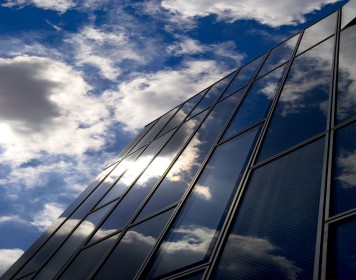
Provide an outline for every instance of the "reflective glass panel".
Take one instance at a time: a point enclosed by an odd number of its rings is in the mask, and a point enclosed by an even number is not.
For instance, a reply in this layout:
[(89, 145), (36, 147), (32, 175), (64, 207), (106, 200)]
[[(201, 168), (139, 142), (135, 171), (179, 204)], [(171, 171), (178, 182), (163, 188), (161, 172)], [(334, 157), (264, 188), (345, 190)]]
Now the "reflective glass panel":
[(258, 75), (259, 77), (270, 71), (289, 60), (292, 54), (299, 37), (299, 35), (296, 35), (272, 50), (271, 51), (269, 55), (261, 69)]
[(356, 2), (352, 0), (353, 1), (350, 1), (346, 4), (344, 5), (342, 9), (341, 28), (342, 29), (349, 26), (353, 24), (353, 25), (355, 24), (356, 14)]
[(180, 108), (175, 108), (158, 119), (155, 124), (136, 145), (133, 150), (136, 150), (142, 147), (153, 140), (156, 136), (161, 130), (170, 120), (177, 111)]
[(164, 134), (175, 127), (181, 124), (187, 116), (195, 106), (200, 99), (201, 99), (201, 95), (197, 95), (187, 101), (164, 128), (159, 134), (159, 136), (163, 135)]
[(219, 232), (219, 228), (229, 208), (232, 196), (236, 190), (252, 148), (259, 130), (255, 128), (223, 144), (217, 148), (192, 190), (178, 217), (169, 231), (156, 256), (150, 272), (149, 277), (155, 277), (160, 276), (181, 268), (206, 260), (209, 253), (209, 248), (213, 243), (214, 237)]
[(114, 243), (118, 236), (119, 235), (115, 235), (98, 243), (84, 250), (82, 250), (64, 273), (59, 279), (66, 279), (70, 280), (77, 279), (88, 279), (88, 278), (94, 269), (105, 254)]
[(334, 39), (333, 37), (296, 58), (293, 64), (273, 115), (258, 158), (259, 161), (266, 159), (322, 132), (326, 130), (329, 102), (329, 96), (331, 81), (332, 58)]
[(253, 84), (243, 102), (240, 106), (234, 117), (230, 123), (228, 128), (225, 133), (223, 139), (226, 139), (236, 133), (242, 131), (257, 122), (263, 119), (266, 115), (274, 98), (280, 82), (283, 71), (285, 67), (280, 67), (262, 78), (258, 80)]
[(308, 28), (305, 31), (298, 49), (298, 54), (304, 51), (335, 33), (336, 27), (337, 12), (335, 12), (327, 17)]
[(113, 205), (109, 205), (87, 216), (87, 218), (82, 222), (65, 242), (63, 245), (50, 260), (34, 279), (53, 279), (54, 277), (73, 254), (77, 250), (78, 250), (82, 243), (94, 230), (96, 226), (104, 216), (110, 209)]
[(337, 104), (337, 123), (340, 123), (356, 115), (356, 48), (356, 25), (355, 25), (341, 32), (340, 42), (339, 63), (338, 83)]
[(174, 132), (172, 131), (152, 142), (140, 156), (131, 166), (120, 179), (113, 187), (103, 198), (100, 202), (97, 207), (99, 207), (123, 194), (134, 182), (137, 178), (146, 168), (149, 163), (159, 151), (171, 136)]
[(234, 72), (224, 78), (213, 85), (211, 87), (203, 98), (191, 114), (191, 116), (193, 116), (203, 110), (209, 107), (215, 103), (231, 80), (234, 76), (236, 72)]
[(334, 183), (332, 191), (331, 211), (331, 215), (335, 215), (351, 209), (356, 208), (356, 132), (356, 122), (336, 131), (335, 138), (335, 146), (334, 169)]
[(157, 120), (154, 121), (143, 128), (137, 136), (121, 151), (118, 156), (116, 156), (114, 160), (111, 162), (115, 162), (119, 160), (125, 156), (135, 145), (151, 128), (155, 124)]
[(170, 210), (152, 218), (129, 229), (128, 230), (120, 242), (94, 278), (95, 279), (103, 279), (107, 280), (114, 279), (134, 279), (135, 275), (152, 249), (172, 214), (174, 209)]
[(200, 271), (186, 275), (182, 276), (183, 277), (173, 278), (176, 280), (201, 280), (204, 274), (204, 270), (202, 271)]
[(313, 279), (313, 270), (321, 185), (323, 164), (324, 138), (312, 143), (273, 161), (255, 170), (247, 187), (233, 224), (231, 231), (214, 275), (211, 279), (266, 279), (267, 274), (269, 279)]
[(216, 105), (190, 142), (152, 196), (137, 218), (139, 220), (155, 212), (180, 200), (188, 187), (206, 156), (213, 145), (237, 103), (241, 98), (242, 92), (237, 92)]
[(356, 279), (356, 268), (355, 264), (356, 256), (356, 244), (355, 240), (356, 232), (356, 222), (354, 216), (353, 219), (348, 220), (344, 222), (333, 225), (330, 226), (329, 235), (328, 265), (327, 266), (327, 279), (342, 279), (347, 280)]
[(222, 97), (223, 98), (231, 94), (245, 86), (251, 79), (257, 68), (258, 67), (265, 56), (262, 56), (258, 58), (247, 64), (241, 68), (237, 74), (234, 79), (224, 93)]
[(104, 233), (109, 233), (122, 228), (127, 224), (137, 210), (148, 194), (152, 189), (166, 170), (179, 151), (185, 143), (201, 120), (204, 114), (199, 114), (199, 115), (188, 121), (183, 124), (172, 138), (152, 162), (146, 170), (135, 183), (128, 192), (119, 204), (118, 206), (103, 224), (100, 229), (95, 235), (92, 240), (96, 240), (102, 237)]

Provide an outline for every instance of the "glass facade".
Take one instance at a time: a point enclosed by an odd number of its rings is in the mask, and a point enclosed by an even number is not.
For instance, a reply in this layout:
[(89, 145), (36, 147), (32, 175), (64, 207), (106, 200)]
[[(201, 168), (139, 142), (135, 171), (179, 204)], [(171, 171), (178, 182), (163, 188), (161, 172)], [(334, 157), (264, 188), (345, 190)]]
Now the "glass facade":
[(1, 278), (5, 280), (36, 279), (261, 279), (356, 279), (356, 157), (356, 10), (354, 0), (343, 7), (236, 70), (144, 127), (137, 137), (118, 155), (63, 214)]

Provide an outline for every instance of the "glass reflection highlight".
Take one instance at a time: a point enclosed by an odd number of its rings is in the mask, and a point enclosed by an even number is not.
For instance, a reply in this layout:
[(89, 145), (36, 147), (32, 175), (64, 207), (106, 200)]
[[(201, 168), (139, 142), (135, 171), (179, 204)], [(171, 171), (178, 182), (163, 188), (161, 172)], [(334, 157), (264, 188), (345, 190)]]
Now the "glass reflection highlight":
[(154, 277), (161, 276), (180, 268), (205, 260), (209, 248), (213, 242), (214, 236), (218, 233), (220, 225), (226, 214), (232, 194), (234, 194), (245, 167), (246, 161), (255, 141), (259, 128), (255, 128), (218, 147), (211, 158), (193, 189), (189, 197), (160, 248), (157, 254), (150, 273), (148, 277)]

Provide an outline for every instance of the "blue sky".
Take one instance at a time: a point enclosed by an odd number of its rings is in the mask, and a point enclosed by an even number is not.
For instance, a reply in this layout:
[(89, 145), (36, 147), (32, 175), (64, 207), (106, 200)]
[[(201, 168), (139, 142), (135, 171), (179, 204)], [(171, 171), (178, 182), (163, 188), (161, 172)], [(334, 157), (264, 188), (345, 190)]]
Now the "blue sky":
[(220, 78), (336, 9), (348, 1), (328, 0), (241, 0), (237, 1), (177, 0), (135, 1), (125, 0), (1, 0), (0, 5), (0, 222), (0, 276), (78, 195), (143, 126)]

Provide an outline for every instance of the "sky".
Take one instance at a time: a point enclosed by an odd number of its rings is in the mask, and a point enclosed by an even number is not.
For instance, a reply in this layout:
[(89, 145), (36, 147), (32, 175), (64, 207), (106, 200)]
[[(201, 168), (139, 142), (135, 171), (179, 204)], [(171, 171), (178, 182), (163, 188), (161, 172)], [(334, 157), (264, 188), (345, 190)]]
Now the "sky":
[(0, 275), (16, 260), (86, 187), (137, 133), (145, 125), (222, 77), (345, 4), (346, 0), (167, 0), (141, 1), (121, 0), (0, 0), (0, 237)]

